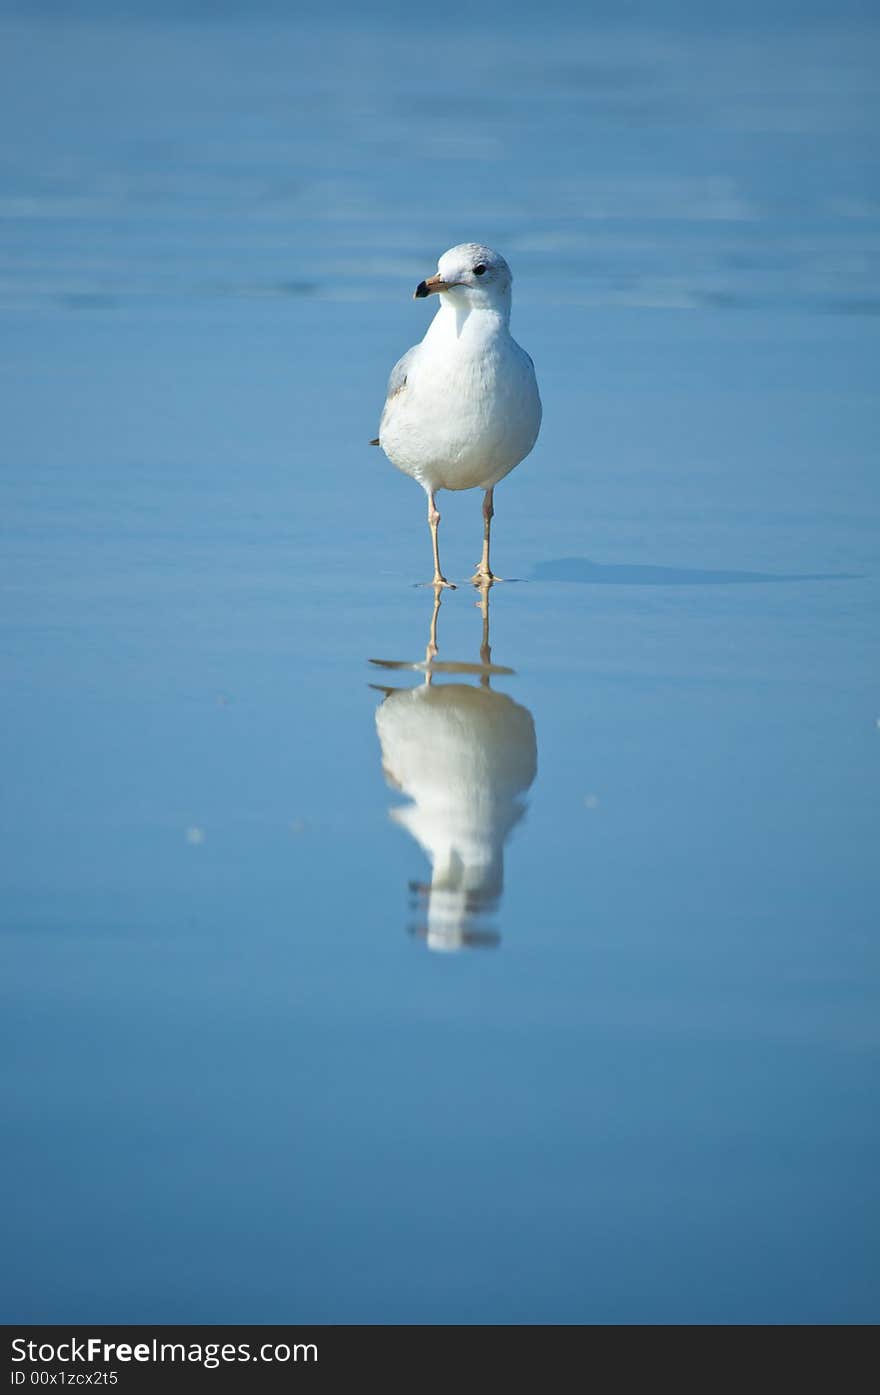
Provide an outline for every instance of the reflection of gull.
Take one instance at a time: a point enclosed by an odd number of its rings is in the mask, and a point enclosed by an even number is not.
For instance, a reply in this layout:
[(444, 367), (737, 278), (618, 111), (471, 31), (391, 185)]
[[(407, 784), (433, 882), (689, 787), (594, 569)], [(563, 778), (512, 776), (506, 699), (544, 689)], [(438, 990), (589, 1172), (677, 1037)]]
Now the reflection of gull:
[[(431, 681), (436, 668), (428, 660), (425, 685), (410, 689), (385, 689), (386, 697), (375, 715), (384, 771), (389, 782), (411, 798), (412, 803), (392, 811), (392, 817), (418, 841), (432, 862), (430, 883), (416, 888), (427, 897), (426, 943), (433, 949), (457, 949), (465, 945), (496, 943), (497, 935), (480, 928), (480, 917), (497, 908), (503, 885), (503, 846), (525, 809), (519, 797), (529, 788), (536, 774), (536, 742), (533, 718), (528, 710), (489, 686), (488, 639), (488, 599), (485, 595), (484, 665), (461, 665), (463, 669), (483, 673), (480, 686), (458, 683), (437, 684)], [(436, 629), (436, 605), (429, 655)], [(448, 663), (441, 672), (459, 667)]]
[(408, 351), (392, 370), (376, 442), (399, 469), (411, 475), (426, 489), (434, 559), (434, 586), (449, 586), (440, 569), (437, 531), (440, 518), (435, 502), (436, 491), (483, 488), (484, 548), (473, 580), (480, 585), (495, 580), (488, 562), (494, 487), (533, 449), (541, 423), (541, 406), (532, 360), (509, 334), (512, 277), (505, 259), (488, 247), (469, 242), (450, 249), (440, 257), (437, 274), (420, 283), (415, 292), (416, 299), (438, 293), (440, 306), (421, 343)]

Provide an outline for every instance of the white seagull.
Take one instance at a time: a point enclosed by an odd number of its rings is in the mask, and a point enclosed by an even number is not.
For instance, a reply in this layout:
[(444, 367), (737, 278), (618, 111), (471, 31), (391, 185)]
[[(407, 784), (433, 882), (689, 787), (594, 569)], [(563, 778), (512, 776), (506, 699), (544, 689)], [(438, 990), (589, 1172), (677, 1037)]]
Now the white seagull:
[(540, 428), (542, 409), (532, 360), (509, 332), (512, 275), (502, 255), (477, 243), (465, 243), (446, 251), (439, 260), (437, 274), (419, 283), (413, 298), (439, 294), (439, 308), (421, 343), (408, 350), (391, 372), (377, 441), (394, 465), (420, 482), (428, 497), (428, 517), (432, 538), (435, 588), (452, 586), (442, 574), (439, 560), (436, 491), (482, 488), (484, 529), (483, 553), (472, 582), (487, 586), (499, 579), (490, 570), (489, 549), (494, 487), (533, 449)]

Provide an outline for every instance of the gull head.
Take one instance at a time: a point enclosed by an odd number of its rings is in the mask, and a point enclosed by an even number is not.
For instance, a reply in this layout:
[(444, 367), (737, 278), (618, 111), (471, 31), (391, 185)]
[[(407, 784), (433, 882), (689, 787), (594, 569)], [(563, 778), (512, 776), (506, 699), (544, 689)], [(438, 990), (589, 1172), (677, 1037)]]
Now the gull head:
[(481, 244), (467, 243), (449, 249), (439, 258), (437, 274), (419, 283), (414, 293), (414, 298), (423, 298), (434, 292), (472, 308), (509, 308), (512, 280), (509, 265), (499, 253)]

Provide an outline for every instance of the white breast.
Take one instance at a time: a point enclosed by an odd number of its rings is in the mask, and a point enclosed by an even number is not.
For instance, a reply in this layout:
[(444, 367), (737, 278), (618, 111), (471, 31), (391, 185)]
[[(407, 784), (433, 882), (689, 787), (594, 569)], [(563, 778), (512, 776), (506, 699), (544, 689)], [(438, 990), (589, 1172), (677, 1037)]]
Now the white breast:
[(439, 311), (407, 367), (406, 384), (387, 404), (380, 429), (380, 444), (394, 464), (430, 489), (490, 488), (506, 475), (532, 450), (541, 424), (541, 405), (532, 362), (496, 316), (473, 310), (463, 318), (453, 307)]

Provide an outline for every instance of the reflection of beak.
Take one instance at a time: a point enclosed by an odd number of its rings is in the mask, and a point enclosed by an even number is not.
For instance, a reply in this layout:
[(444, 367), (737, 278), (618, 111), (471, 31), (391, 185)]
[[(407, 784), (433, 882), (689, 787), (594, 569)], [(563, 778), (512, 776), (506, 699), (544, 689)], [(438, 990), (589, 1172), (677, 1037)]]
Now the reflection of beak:
[(438, 274), (420, 282), (413, 294), (413, 298), (424, 298), (433, 293), (438, 293), (448, 289), (448, 285)]

